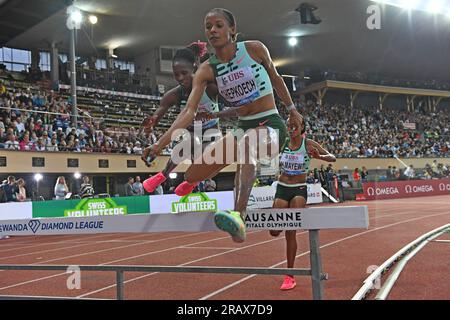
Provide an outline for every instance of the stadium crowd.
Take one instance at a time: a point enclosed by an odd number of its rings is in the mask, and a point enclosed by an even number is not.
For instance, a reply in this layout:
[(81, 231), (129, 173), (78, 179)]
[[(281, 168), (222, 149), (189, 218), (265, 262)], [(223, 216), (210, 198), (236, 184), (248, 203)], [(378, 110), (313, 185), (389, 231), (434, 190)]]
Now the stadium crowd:
[[(449, 157), (450, 131), (449, 133), (450, 113), (441, 110), (434, 114), (400, 112), (386, 108), (382, 112), (374, 107), (356, 107), (352, 109), (347, 105), (329, 104), (319, 105), (309, 103), (304, 106), (299, 106), (307, 121), (307, 135), (322, 144), (327, 149), (338, 157), (443, 157)], [(71, 110), (70, 99), (54, 92), (34, 91), (27, 89), (8, 88), (0, 83), (0, 148), (27, 151), (60, 151), (141, 154), (146, 143), (152, 144), (159, 138), (164, 128), (157, 128), (148, 138), (133, 126), (108, 126), (102, 118), (79, 117), (78, 129), (71, 126)], [(418, 124), (416, 130), (406, 129), (404, 122)], [(101, 111), (107, 116), (110, 111), (108, 105), (104, 104)], [(135, 117), (138, 122), (144, 113), (138, 108), (140, 116)], [(170, 147), (165, 150), (165, 154), (170, 154)], [(95, 101), (100, 101), (102, 97), (97, 97)], [(230, 127), (225, 124), (222, 129)]]

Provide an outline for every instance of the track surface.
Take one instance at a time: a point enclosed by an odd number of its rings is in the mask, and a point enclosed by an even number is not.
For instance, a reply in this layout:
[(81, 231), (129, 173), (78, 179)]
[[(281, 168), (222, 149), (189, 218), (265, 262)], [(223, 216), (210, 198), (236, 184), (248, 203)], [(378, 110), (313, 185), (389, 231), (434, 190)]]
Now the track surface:
[[(78, 236), (70, 235), (62, 236), (16, 237), (0, 241), (0, 264), (135, 265), (227, 266), (238, 267), (285, 267), (285, 241), (283, 236), (274, 239), (265, 231), (251, 231), (243, 244), (236, 244), (223, 232), (186, 233), (112, 234)], [(347, 202), (343, 205), (369, 205), (370, 225), (369, 230), (324, 230), (320, 232), (321, 251), (324, 271), (329, 274), (329, 280), (324, 283), (326, 299), (350, 299), (358, 290), (368, 275), (367, 270), (382, 263), (405, 245), (425, 233), (450, 222), (450, 196), (441, 196), (367, 202)], [(278, 290), (283, 278), (278, 276), (226, 275), (216, 274), (125, 273), (125, 299), (228, 299), (237, 300), (260, 299), (306, 300), (312, 299), (311, 282), (308, 277), (297, 277), (297, 288), (288, 292)], [(115, 273), (107, 272), (83, 272), (81, 276), (81, 290), (67, 290), (68, 273), (51, 271), (0, 271), (0, 295), (92, 298), (97, 299), (114, 299), (116, 294)], [(450, 243), (431, 242), (408, 264), (390, 295), (389, 299), (450, 299), (448, 287), (450, 280)], [(296, 267), (309, 268), (308, 232), (297, 232), (297, 239), (299, 244)], [(444, 235), (438, 239), (450, 239), (450, 235)]]

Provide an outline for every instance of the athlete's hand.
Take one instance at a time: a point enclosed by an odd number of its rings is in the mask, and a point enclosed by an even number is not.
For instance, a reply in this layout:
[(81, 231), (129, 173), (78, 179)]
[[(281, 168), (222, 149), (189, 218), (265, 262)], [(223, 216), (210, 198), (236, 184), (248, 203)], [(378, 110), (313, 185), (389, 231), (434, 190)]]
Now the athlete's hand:
[(144, 149), (141, 158), (143, 160), (147, 167), (149, 167), (153, 164), (152, 163), (156, 158), (159, 154), (160, 152), (159, 148), (157, 144), (152, 145)]
[(201, 112), (197, 112), (195, 120), (205, 122), (203, 121), (208, 121), (214, 118), (213, 114), (209, 112), (205, 111), (199, 111)]
[(294, 119), (298, 119), (302, 124), (304, 120), (303, 117), (296, 109), (292, 108), (290, 111), (290, 118)]
[(157, 116), (155, 115), (151, 116), (147, 116), (146, 119), (145, 117), (141, 124), (141, 128), (142, 126), (146, 135), (150, 134), (153, 130), (154, 125), (156, 124)]

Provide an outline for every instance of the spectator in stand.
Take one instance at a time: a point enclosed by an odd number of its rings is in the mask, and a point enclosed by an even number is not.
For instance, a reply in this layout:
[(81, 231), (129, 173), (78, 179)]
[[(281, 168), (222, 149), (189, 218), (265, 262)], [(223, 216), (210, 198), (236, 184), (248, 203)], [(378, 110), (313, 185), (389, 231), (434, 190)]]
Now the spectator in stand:
[(357, 188), (361, 188), (361, 176), (359, 172), (359, 168), (355, 168), (354, 172), (353, 173), (353, 178), (355, 185), (354, 187)]
[(163, 195), (164, 193), (162, 186), (163, 185), (160, 185), (155, 189), (154, 194), (157, 195)]
[(44, 144), (45, 145), (46, 145), (50, 144), (51, 140), (51, 138), (49, 136), (47, 131), (43, 131), (42, 136), (41, 136), (43, 140)]
[(142, 153), (141, 143), (138, 140), (135, 144), (135, 147), (133, 149), (133, 153), (139, 155), (143, 154)]
[(6, 138), (5, 131), (3, 128), (0, 128), (0, 149), (4, 149), (5, 147)]
[(52, 138), (50, 144), (49, 143), (46, 147), (46, 150), (50, 152), (55, 152), (59, 151), (59, 148), (58, 147), (56, 138)]
[(46, 151), (46, 147), (44, 141), (42, 137), (39, 137), (36, 145), (35, 146), (35, 150), (39, 152), (41, 152)]
[(8, 176), (6, 184), (2, 184), (2, 186), (1, 187), (4, 193), (6, 202), (13, 202), (17, 201), (16, 195), (18, 192), (18, 188), (15, 177), (13, 176)]
[(406, 168), (404, 172), (404, 177), (405, 175), (406, 179), (410, 180), (414, 179), (415, 175), (415, 171), (414, 170), (413, 165), (410, 165), (410, 166)]
[(399, 169), (397, 168), (395, 167), (397, 166), (393, 166), (392, 170), (393, 172), (393, 179), (395, 180), (399, 180), (401, 178), (401, 174)]
[(388, 168), (386, 174), (387, 180), (389, 181), (393, 180), (393, 173), (392, 166), (388, 166)]
[(206, 179), (205, 182), (205, 191), (208, 192), (212, 192), (216, 191), (216, 184), (214, 180), (210, 179)]
[(83, 182), (81, 185), (79, 194), (81, 198), (93, 198), (95, 194), (94, 188), (93, 187), (88, 176), (83, 176)]
[(20, 150), (20, 148), (19, 144), (16, 140), (16, 136), (12, 133), (11, 132), (8, 136), (7, 140), (5, 143), (5, 149), (14, 150)]
[(135, 179), (135, 183), (134, 181), (133, 185), (132, 185), (136, 195), (144, 195), (145, 193), (143, 186), (141, 182), (141, 180), (140, 176), (136, 176)]
[(137, 195), (137, 194), (133, 187), (134, 179), (133, 177), (129, 177), (128, 180), (128, 181), (125, 185), (125, 196), (133, 196)]
[(306, 180), (307, 185), (308, 184), (312, 184), (316, 183), (316, 180), (314, 176), (314, 171), (310, 171)]
[(325, 188), (327, 187), (327, 183), (326, 172), (323, 164), (322, 166), (321, 164), (320, 169), (318, 172), (318, 177), (321, 184), (323, 188)]
[(26, 200), (27, 196), (26, 194), (25, 183), (24, 178), (23, 180), (22, 178), (18, 180), (17, 185), (17, 189), (16, 198), (18, 202), (23, 202)]
[(0, 96), (5, 96), (7, 91), (7, 89), (3, 82), (3, 80), (0, 80)]
[(331, 194), (334, 192), (334, 184), (333, 186), (334, 178), (334, 172), (333, 168), (331, 164), (329, 164), (325, 171), (326, 173), (326, 184), (328, 192)]
[(17, 117), (16, 122), (16, 127), (17, 131), (19, 134), (25, 131), (25, 126), (22, 122), (21, 117)]
[(31, 142), (29, 138), (29, 133), (27, 130), (24, 134), (22, 141), (19, 143), (19, 147), (21, 151), (34, 151), (35, 149), (34, 143)]
[(431, 166), (431, 169), (433, 173), (433, 176), (438, 176), (439, 174), (439, 172), (437, 160), (433, 160), (433, 162)]
[(69, 189), (66, 183), (65, 178), (64, 176), (59, 176), (55, 185), (54, 190), (55, 199), (58, 200), (64, 200), (66, 195), (69, 193)]
[(367, 169), (364, 165), (362, 168), (361, 175), (361, 182), (364, 183), (368, 181), (368, 176), (369, 174)]

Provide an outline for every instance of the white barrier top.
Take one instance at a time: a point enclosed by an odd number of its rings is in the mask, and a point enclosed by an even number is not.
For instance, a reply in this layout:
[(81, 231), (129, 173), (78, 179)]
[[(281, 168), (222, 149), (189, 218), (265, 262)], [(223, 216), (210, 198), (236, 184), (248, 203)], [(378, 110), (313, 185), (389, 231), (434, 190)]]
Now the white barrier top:
[[(12, 220), (0, 221), (0, 236), (11, 235), (54, 235), (77, 234), (162, 232), (175, 231), (192, 232), (215, 231), (220, 230), (214, 225), (213, 213), (200, 213), (164, 214), (137, 214), (117, 216), (71, 217)], [(316, 229), (367, 228), (369, 223), (367, 206), (343, 206), (339, 207), (329, 207), (298, 209), (270, 209), (248, 210), (246, 220), (247, 229), (260, 229), (264, 230), (275, 229), (279, 230)]]

